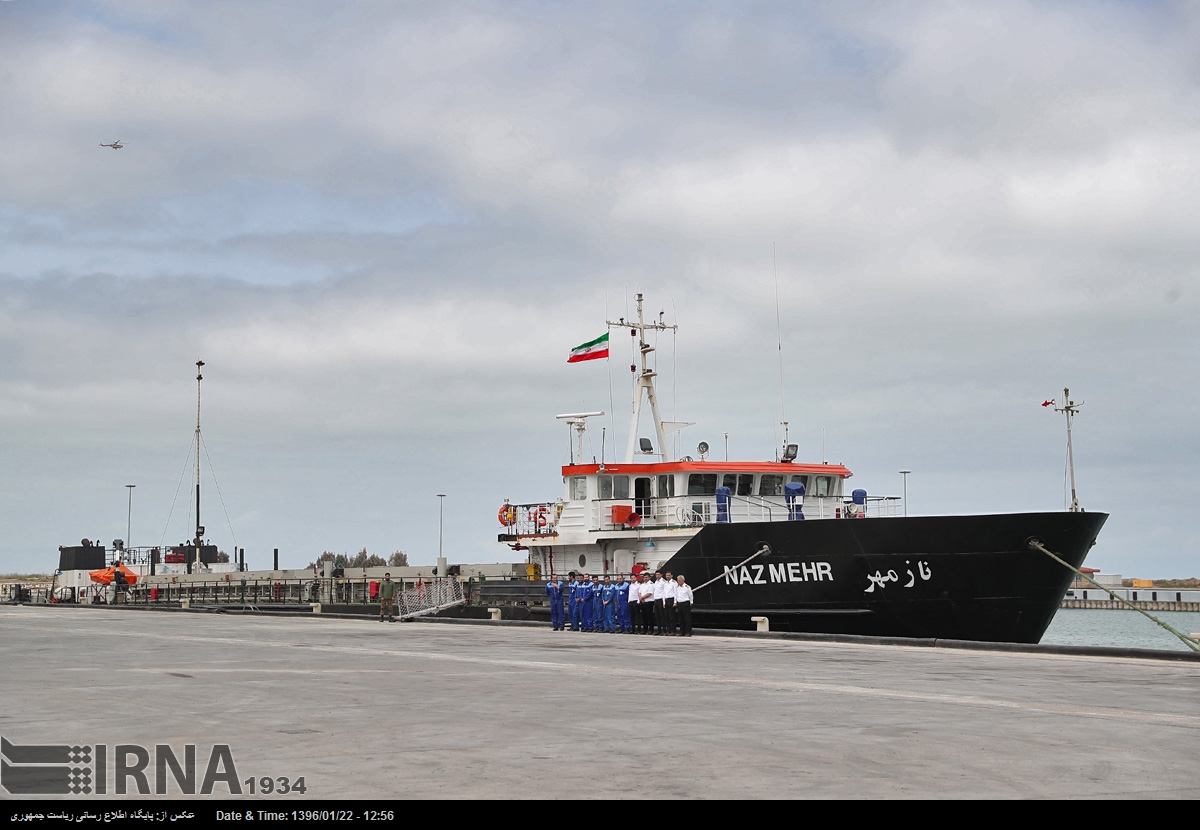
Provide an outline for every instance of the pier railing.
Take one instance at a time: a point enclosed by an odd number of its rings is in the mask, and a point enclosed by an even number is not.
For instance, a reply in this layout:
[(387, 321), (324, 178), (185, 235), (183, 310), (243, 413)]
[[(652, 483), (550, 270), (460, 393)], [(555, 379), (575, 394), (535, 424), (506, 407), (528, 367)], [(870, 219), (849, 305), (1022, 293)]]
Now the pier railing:
[[(83, 604), (106, 604), (115, 601), (122, 604), (172, 606), (187, 600), (190, 605), (235, 605), (271, 607), (321, 605), (379, 606), (378, 580), (358, 578), (263, 579), (241, 578), (235, 573), (226, 578), (167, 582), (145, 579), (125, 588), (116, 597), (110, 586), (96, 586), (78, 599)], [(470, 587), (455, 579), (436, 579), (426, 582), (418, 582), (407, 587), (397, 583), (396, 600), (397, 612), (407, 615), (432, 606), (442, 606), (469, 599)], [(28, 601), (37, 602), (46, 599), (30, 597)], [(372, 583), (376, 583), (376, 591), (372, 593)]]

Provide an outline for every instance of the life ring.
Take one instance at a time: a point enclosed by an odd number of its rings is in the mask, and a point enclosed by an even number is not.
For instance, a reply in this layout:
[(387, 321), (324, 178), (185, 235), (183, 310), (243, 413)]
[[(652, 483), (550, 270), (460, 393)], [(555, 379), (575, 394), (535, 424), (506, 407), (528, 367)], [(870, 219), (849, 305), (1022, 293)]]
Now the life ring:
[(507, 527), (516, 523), (516, 509), (509, 504), (503, 504), (498, 511), (498, 517), (500, 524)]
[(850, 518), (857, 518), (861, 513), (863, 507), (852, 502), (845, 505), (844, 512), (845, 517)]
[(536, 508), (529, 510), (527, 515), (528, 519), (539, 527), (545, 527), (548, 523), (548, 510), (544, 505)]

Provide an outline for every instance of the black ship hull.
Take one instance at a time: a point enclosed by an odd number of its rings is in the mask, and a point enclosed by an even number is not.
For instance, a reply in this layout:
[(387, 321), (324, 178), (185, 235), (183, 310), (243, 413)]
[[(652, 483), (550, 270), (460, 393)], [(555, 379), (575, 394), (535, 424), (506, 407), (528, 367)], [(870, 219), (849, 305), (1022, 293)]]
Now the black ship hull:
[[(706, 525), (662, 569), (684, 576), (696, 588), (693, 617), (695, 628), (755, 629), (754, 616), (767, 617), (772, 631), (848, 634), (1024, 643), (1039, 643), (1074, 576), (1071, 571), (1028, 545), (1034, 538), (1075, 567), (1081, 566), (1108, 514), (1056, 512), (965, 516), (883, 518)], [(765, 546), (770, 550), (736, 567)]]

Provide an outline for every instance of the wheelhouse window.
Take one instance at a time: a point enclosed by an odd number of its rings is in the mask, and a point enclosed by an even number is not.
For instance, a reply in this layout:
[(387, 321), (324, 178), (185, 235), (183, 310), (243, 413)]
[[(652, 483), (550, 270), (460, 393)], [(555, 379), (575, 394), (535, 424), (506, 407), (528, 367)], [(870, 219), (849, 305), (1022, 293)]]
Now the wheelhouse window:
[(622, 499), (629, 498), (629, 476), (620, 476), (602, 475), (598, 477), (600, 499)]
[(570, 489), (571, 499), (577, 501), (583, 501), (587, 499), (587, 476), (575, 476), (570, 479), (571, 484)]
[(722, 485), (729, 488), (732, 493), (738, 496), (748, 496), (753, 494), (753, 474), (731, 474), (723, 475)]
[(835, 481), (835, 477), (831, 476), (815, 476), (815, 495), (819, 497), (827, 497), (835, 495), (836, 491)]
[(758, 494), (761, 496), (775, 496), (783, 494), (784, 475), (765, 474), (760, 477), (759, 489)]
[(673, 498), (675, 494), (674, 482), (676, 478), (672, 475), (658, 475), (657, 494), (659, 498)]
[(807, 494), (810, 484), (808, 475), (794, 474), (790, 478), (790, 483), (799, 483), (803, 485)]
[(690, 496), (697, 496), (715, 495), (717, 484), (717, 474), (713, 474), (691, 473), (688, 479), (688, 489), (687, 494)]

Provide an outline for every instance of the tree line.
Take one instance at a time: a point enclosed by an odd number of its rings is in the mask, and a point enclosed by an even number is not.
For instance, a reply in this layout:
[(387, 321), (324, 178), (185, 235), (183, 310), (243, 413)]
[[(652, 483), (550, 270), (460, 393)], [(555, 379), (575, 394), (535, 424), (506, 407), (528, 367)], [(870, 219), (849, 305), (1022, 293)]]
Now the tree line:
[(388, 567), (404, 567), (409, 565), (407, 554), (402, 551), (394, 551), (387, 559), (375, 554), (369, 554), (365, 547), (356, 554), (350, 555), (325, 551), (315, 561), (308, 564), (307, 569), (319, 569), (323, 562), (332, 560), (334, 568), (356, 568), (390, 566)]

